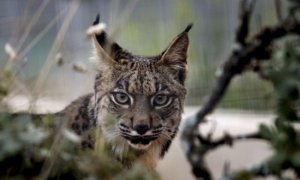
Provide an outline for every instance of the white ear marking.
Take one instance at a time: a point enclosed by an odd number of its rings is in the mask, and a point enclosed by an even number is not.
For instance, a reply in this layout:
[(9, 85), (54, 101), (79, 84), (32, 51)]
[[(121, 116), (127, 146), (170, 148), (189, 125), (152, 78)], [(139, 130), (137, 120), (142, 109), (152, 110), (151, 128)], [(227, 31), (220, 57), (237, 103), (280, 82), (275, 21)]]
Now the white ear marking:
[(86, 34), (89, 36), (91, 36), (95, 34), (99, 34), (103, 32), (106, 28), (107, 27), (105, 23), (98, 23), (100, 24), (93, 25), (89, 27), (86, 31)]

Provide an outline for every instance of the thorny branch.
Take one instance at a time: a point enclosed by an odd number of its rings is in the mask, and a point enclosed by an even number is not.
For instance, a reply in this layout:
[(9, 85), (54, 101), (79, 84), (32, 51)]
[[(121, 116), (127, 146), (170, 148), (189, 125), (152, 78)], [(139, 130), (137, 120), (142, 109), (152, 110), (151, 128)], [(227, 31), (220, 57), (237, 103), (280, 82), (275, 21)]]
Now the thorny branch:
[[(211, 139), (205, 138), (198, 132), (198, 125), (204, 122), (205, 116), (212, 112), (225, 93), (233, 77), (243, 72), (254, 60), (258, 61), (268, 59), (270, 59), (270, 46), (274, 41), (287, 35), (294, 34), (300, 35), (300, 24), (293, 15), (291, 12), (285, 20), (278, 22), (281, 24), (271, 27), (265, 27), (250, 38), (248, 34), (249, 30), (249, 23), (255, 1), (253, 0), (243, 0), (241, 3), (239, 22), (235, 40), (236, 46), (229, 57), (220, 69), (216, 81), (215, 85), (209, 97), (207, 98), (202, 107), (195, 115), (188, 117), (183, 125), (183, 130), (181, 136), (182, 147), (192, 167), (194, 175), (198, 178), (206, 179), (210, 179), (212, 178), (204, 160), (204, 155), (210, 151), (221, 145), (234, 143), (232, 142), (241, 138), (237, 137), (231, 137), (227, 135), (220, 139), (212, 142)], [(262, 138), (256, 134), (255, 134), (250, 138)]]

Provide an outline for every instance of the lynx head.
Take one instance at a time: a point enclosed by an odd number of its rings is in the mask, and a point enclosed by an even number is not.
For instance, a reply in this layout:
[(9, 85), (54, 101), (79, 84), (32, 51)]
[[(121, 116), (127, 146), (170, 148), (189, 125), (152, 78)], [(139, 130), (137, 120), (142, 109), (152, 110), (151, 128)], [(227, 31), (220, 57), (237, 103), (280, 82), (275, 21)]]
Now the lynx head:
[[(161, 54), (154, 56), (146, 56), (134, 55), (125, 50), (116, 43), (111, 40), (103, 30), (99, 31), (92, 35), (92, 42), (94, 47), (96, 60), (98, 63), (98, 73), (95, 80), (95, 97), (94, 109), (96, 116), (96, 123), (100, 126), (105, 139), (111, 146), (113, 151), (117, 154), (121, 155), (127, 151), (131, 150), (140, 154), (148, 151), (157, 152), (158, 156), (162, 157), (176, 134), (181, 118), (186, 91), (184, 84), (187, 68), (187, 53), (189, 41), (188, 36), (188, 32), (193, 25), (189, 25), (183, 32), (179, 34)], [(94, 24), (98, 25), (98, 18)]]

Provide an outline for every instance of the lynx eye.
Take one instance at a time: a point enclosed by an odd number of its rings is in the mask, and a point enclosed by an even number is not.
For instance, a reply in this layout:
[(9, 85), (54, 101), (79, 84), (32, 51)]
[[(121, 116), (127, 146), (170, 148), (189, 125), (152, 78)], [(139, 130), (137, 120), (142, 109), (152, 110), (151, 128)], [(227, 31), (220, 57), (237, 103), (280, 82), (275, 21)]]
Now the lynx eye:
[(159, 94), (155, 96), (152, 102), (153, 106), (160, 107), (164, 107), (170, 104), (171, 101), (169, 100), (171, 100), (169, 96), (164, 94)]
[(114, 92), (113, 94), (112, 92), (113, 100), (114, 102), (120, 105), (129, 105), (130, 103), (130, 98), (126, 93), (120, 92)]

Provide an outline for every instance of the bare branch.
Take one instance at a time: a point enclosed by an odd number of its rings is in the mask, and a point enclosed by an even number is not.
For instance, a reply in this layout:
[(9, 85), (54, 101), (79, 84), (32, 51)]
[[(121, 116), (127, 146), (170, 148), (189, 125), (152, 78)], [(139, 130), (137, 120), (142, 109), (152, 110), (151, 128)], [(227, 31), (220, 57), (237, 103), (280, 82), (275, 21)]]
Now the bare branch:
[(245, 0), (241, 2), (240, 7), (240, 23), (238, 29), (237, 28), (236, 41), (238, 43), (240, 43), (240, 46), (244, 46), (246, 42), (246, 39), (248, 35), (249, 29), (249, 23), (250, 17), (252, 13), (253, 8), (255, 1), (256, 0)]
[(198, 135), (197, 137), (201, 143), (202, 147), (201, 147), (203, 150), (203, 146), (207, 146), (208, 148), (205, 149), (205, 151), (209, 151), (214, 149), (220, 146), (227, 145), (232, 146), (235, 141), (249, 139), (263, 139), (259, 133), (257, 132), (255, 133), (253, 133), (245, 135), (231, 136), (230, 134), (226, 133), (225, 132), (224, 136), (216, 140), (212, 140), (207, 138), (202, 137), (204, 136)]
[[(273, 27), (268, 27), (263, 29), (250, 39), (248, 34), (249, 28), (249, 21), (253, 8), (253, 3), (256, 1), (244, 0), (241, 4), (240, 22), (237, 30), (235, 39), (237, 46), (232, 52), (219, 71), (215, 85), (212, 90), (210, 95), (204, 102), (202, 107), (195, 115), (188, 117), (183, 125), (183, 130), (181, 136), (182, 147), (193, 169), (194, 175), (199, 178), (211, 179), (210, 173), (206, 166), (203, 155), (207, 152), (221, 145), (228, 143), (233, 143), (229, 140), (237, 140), (241, 138), (232, 138), (226, 139), (226, 137), (217, 141), (211, 142), (206, 139), (202, 139), (198, 132), (198, 124), (203, 123), (205, 116), (212, 112), (223, 96), (227, 89), (233, 77), (243, 72), (247, 66), (251, 63), (253, 59), (257, 60), (270, 59), (270, 53), (269, 48), (272, 42), (287, 35), (294, 34), (300, 34), (300, 23), (295, 20), (294, 16), (290, 16), (278, 25)], [(259, 138), (258, 136), (254, 136), (255, 138)]]

